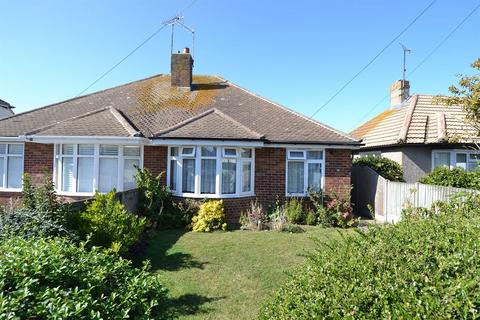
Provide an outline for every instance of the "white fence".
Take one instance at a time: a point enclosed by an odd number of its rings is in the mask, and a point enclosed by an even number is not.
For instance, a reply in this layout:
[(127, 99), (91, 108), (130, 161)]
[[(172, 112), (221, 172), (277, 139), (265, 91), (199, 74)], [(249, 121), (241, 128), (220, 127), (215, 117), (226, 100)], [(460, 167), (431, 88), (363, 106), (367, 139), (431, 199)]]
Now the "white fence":
[(408, 205), (415, 207), (431, 208), (432, 204), (436, 201), (447, 201), (451, 195), (461, 192), (476, 192), (475, 190), (440, 186), (420, 184), (421, 183), (407, 183), (395, 182), (384, 180), (384, 214), (376, 216), (376, 219), (382, 222), (394, 223), (400, 220), (402, 210)]
[(352, 171), (352, 178), (353, 188), (352, 199), (354, 203), (354, 207), (358, 214), (364, 215), (368, 215), (369, 211), (368, 206), (374, 209), (376, 221), (387, 223), (394, 223), (400, 220), (402, 210), (407, 206), (430, 208), (435, 201), (444, 201), (448, 200), (450, 196), (459, 192), (479, 192), (474, 190), (421, 184), (419, 183), (409, 183), (393, 182), (385, 179), (368, 167), (355, 165)]

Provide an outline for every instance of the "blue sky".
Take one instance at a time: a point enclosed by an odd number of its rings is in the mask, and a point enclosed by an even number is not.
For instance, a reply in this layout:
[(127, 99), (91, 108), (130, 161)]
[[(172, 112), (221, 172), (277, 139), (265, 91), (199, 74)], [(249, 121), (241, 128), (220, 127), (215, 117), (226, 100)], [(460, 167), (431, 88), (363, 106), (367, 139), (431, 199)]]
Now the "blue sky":
[[(382, 0), (346, 1), (275, 1), (241, 0), (235, 1), (197, 0), (185, 14), (185, 23), (196, 29), (195, 74), (217, 74), (268, 98), (310, 116), (410, 22), (431, 0), (386, 1)], [(17, 107), (17, 113), (73, 97), (128, 53), (159, 27), (161, 23), (189, 4), (191, 0), (133, 1), (64, 0), (24, 1), (0, 0), (2, 19), (0, 31), (0, 97)], [(402, 75), (402, 50), (398, 43), (394, 44), (327, 106), (316, 115), (316, 119), (345, 131), (350, 131), (382, 97), (386, 96), (390, 84)], [(449, 85), (456, 81), (456, 74), (470, 72), (469, 64), (480, 56), (480, 9), (411, 77), (411, 92), (434, 94), (445, 93)], [(412, 69), (477, 5), (479, 0), (439, 0), (398, 40), (413, 49), (407, 65)], [(170, 57), (170, 32), (165, 29), (106, 77), (88, 91), (92, 92), (160, 73), (169, 73)], [(190, 35), (178, 32), (175, 49), (180, 49), (191, 44)], [(389, 107), (386, 99), (370, 116)]]

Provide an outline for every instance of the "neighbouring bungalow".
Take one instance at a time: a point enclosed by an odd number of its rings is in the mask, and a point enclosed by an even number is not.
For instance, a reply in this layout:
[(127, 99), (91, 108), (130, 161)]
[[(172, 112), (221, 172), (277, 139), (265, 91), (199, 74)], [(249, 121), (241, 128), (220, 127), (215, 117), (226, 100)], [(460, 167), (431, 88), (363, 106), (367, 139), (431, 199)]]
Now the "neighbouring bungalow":
[(158, 75), (15, 115), (0, 121), (0, 201), (21, 195), (23, 172), (28, 173), (38, 185), (46, 175), (52, 175), (58, 195), (70, 201), (91, 197), (96, 189), (103, 193), (115, 189), (121, 192), (135, 187), (134, 167), (147, 168), (155, 174), (165, 172), (163, 181), (177, 198), (224, 199), (227, 219), (234, 222), (253, 200), (257, 199), (266, 207), (276, 200), (291, 196), (306, 197), (308, 188), (328, 191), (334, 188), (349, 186), (351, 182), (352, 151), (359, 148), (360, 142), (350, 136), (257, 95), (218, 76), (192, 76), (193, 58), (186, 48), (183, 53), (172, 53), (171, 75)]
[(450, 168), (460, 167), (468, 171), (477, 169), (480, 153), (477, 147), (479, 141), (476, 128), (466, 120), (466, 113), (462, 106), (456, 105), (449, 106), (439, 103), (435, 96), (419, 94), (409, 95), (410, 83), (406, 81), (399, 80), (391, 86), (391, 107), (377, 115), (351, 132), (352, 135), (362, 140), (362, 145), (358, 155), (364, 155), (371, 154), (384, 156), (398, 162), (403, 168), (405, 182), (414, 182), (438, 166), (446, 166)]
[(9, 104), (9, 103), (5, 101), (0, 99), (0, 119), (8, 117), (14, 114), (13, 109), (14, 107)]

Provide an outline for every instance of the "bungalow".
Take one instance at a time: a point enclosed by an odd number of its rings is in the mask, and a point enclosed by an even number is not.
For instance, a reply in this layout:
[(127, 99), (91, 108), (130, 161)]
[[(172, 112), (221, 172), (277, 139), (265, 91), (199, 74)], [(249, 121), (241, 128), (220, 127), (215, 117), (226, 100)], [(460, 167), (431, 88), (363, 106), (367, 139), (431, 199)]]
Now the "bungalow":
[(50, 105), (0, 120), (0, 199), (5, 200), (22, 192), (22, 173), (29, 173), (35, 183), (40, 183), (46, 175), (52, 175), (58, 194), (68, 200), (76, 200), (91, 197), (94, 191), (107, 192), (114, 188), (123, 191), (135, 188), (134, 166), (147, 168), (155, 174), (166, 173), (163, 180), (175, 197), (224, 199), (227, 217), (234, 221), (255, 197), (266, 207), (278, 198), (283, 199), (288, 196), (305, 197), (308, 188), (329, 190), (339, 186), (350, 185), (352, 151), (360, 146), (359, 140), (259, 96), (218, 76), (192, 76), (193, 60), (187, 48), (181, 53), (172, 54), (171, 75), (159, 75)]
[(391, 107), (374, 117), (351, 132), (352, 135), (362, 140), (363, 145), (358, 153), (360, 156), (370, 154), (381, 155), (397, 162), (403, 167), (405, 182), (414, 182), (437, 166), (460, 167), (467, 170), (476, 170), (480, 156), (480, 152), (476, 146), (479, 141), (476, 128), (466, 120), (466, 113), (461, 105), (448, 106), (437, 103), (435, 96), (419, 94), (409, 95), (410, 83), (406, 81), (399, 80), (392, 85), (390, 90), (391, 102)]

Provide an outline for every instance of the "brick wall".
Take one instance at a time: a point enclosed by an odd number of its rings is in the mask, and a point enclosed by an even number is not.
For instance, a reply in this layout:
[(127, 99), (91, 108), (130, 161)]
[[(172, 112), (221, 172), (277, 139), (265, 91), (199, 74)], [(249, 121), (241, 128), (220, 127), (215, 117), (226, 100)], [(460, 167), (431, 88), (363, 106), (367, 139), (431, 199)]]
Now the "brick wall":
[(165, 172), (165, 174), (162, 178), (162, 184), (166, 184), (167, 159), (168, 153), (168, 147), (164, 146), (144, 146), (144, 167), (152, 172), (155, 176), (161, 173), (161, 172)]
[(337, 149), (326, 149), (325, 176), (325, 192), (327, 195), (333, 191), (335, 191), (345, 196), (349, 196), (350, 194), (352, 161), (351, 150)]

